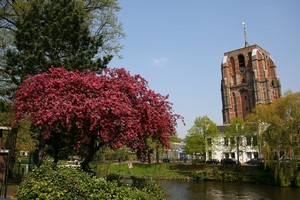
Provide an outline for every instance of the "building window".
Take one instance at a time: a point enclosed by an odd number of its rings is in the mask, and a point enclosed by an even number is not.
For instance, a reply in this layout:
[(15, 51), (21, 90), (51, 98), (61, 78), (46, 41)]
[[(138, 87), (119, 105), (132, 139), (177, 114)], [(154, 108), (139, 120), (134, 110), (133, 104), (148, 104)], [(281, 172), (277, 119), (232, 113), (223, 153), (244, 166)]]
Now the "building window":
[(235, 159), (235, 153), (231, 153), (231, 158)]
[(240, 67), (245, 67), (245, 59), (243, 55), (241, 53), (239, 56), (238, 54), (239, 66)]
[(254, 153), (254, 158), (258, 158), (258, 152), (254, 152), (253, 155)]
[(208, 151), (208, 158), (211, 159), (212, 159), (212, 151)]
[[(239, 55), (238, 56), (239, 66), (239, 70), (240, 74), (245, 74), (246, 72), (245, 57), (241, 54)], [(245, 83), (245, 79), (243, 77), (242, 82), (243, 83)]]
[(253, 159), (252, 158), (252, 153), (251, 152), (247, 152), (246, 154), (247, 156), (247, 160)]
[(247, 146), (251, 146), (251, 140), (252, 138), (248, 136), (246, 138), (246, 142)]
[(233, 80), (233, 85), (236, 85), (236, 73), (235, 66), (235, 62), (233, 57), (230, 58), (231, 66), (231, 72)]
[(243, 137), (237, 137), (237, 139), (239, 143), (239, 145), (243, 145)]
[(229, 141), (228, 138), (229, 137), (224, 137), (224, 146), (228, 146)]
[(258, 140), (257, 136), (253, 136), (252, 146), (253, 145), (254, 146), (258, 146)]
[(224, 153), (225, 157), (225, 158), (229, 158), (229, 153)]
[(212, 145), (212, 139), (211, 138), (207, 138), (207, 145), (210, 146)]
[(235, 143), (236, 142), (234, 137), (231, 137), (230, 140), (230, 144), (234, 145)]

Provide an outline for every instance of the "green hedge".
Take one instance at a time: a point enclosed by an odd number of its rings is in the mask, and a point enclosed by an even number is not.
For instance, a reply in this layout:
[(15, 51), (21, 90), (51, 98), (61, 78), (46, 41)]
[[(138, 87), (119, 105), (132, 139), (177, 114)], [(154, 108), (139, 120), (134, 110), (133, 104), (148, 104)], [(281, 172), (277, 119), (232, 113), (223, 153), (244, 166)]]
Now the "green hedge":
[(108, 199), (143, 199), (147, 200), (166, 199), (165, 194), (159, 186), (153, 183), (151, 183), (142, 188), (140, 188), (126, 184), (120, 184), (120, 182), (114, 181), (108, 181), (103, 178), (97, 179), (92, 177), (88, 174), (78, 169), (70, 167), (65, 167), (53, 165), (45, 165), (38, 168), (35, 168), (21, 184), (17, 195), (17, 199), (25, 200), (40, 199), (51, 200), (58, 199), (62, 200), (66, 199), (79, 200), (85, 199), (89, 200)]

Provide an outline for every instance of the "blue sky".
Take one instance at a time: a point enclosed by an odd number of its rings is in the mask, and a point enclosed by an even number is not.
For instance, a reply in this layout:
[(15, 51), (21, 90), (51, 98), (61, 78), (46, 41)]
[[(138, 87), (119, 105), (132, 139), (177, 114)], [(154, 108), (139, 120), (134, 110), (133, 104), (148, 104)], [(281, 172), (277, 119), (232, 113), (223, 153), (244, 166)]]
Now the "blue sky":
[(250, 45), (256, 44), (268, 51), (276, 63), (277, 71), (281, 81), (283, 93), (289, 89), (295, 92), (299, 92), (300, 60), (300, 0), (294, 0), (226, 0), (146, 0), (120, 0), (121, 11), (117, 14), (127, 37), (120, 42), (125, 46), (121, 52), (123, 59), (114, 58), (108, 67), (122, 67), (134, 74), (139, 74), (149, 82), (149, 87), (159, 93), (170, 96), (169, 100), (173, 103), (174, 112), (185, 117), (186, 127), (178, 120), (177, 134), (183, 139), (193, 124), (196, 117), (206, 115), (218, 125), (222, 124), (222, 105), (220, 88), (221, 76), (221, 63), (224, 53), (230, 51), (242, 48), (244, 44), (244, 36), (242, 22), (246, 22), (248, 41)]

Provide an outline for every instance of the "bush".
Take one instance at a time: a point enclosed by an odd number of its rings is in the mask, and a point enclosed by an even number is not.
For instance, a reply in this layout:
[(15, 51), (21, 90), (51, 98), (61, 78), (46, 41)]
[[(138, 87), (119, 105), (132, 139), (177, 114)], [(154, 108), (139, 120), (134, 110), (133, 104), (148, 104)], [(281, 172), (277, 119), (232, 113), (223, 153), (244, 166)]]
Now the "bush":
[(150, 184), (146, 187), (139, 189), (135, 187), (131, 187), (127, 185), (118, 185), (118, 183), (114, 181), (110, 182), (105, 180), (106, 179), (95, 179), (95, 183), (93, 189), (93, 193), (89, 196), (88, 200), (97, 200), (104, 199), (102, 200), (113, 199), (117, 200), (122, 199), (132, 199), (159, 200), (166, 199), (165, 195), (162, 190), (158, 185), (154, 183)]
[(38, 168), (35, 168), (31, 174), (21, 183), (17, 196), (18, 199), (26, 200), (26, 199), (30, 200), (39, 198), (40, 199), (86, 199), (89, 193), (89, 189), (92, 184), (91, 178), (85, 173), (77, 169), (70, 167), (62, 167), (54, 165), (45, 165)]
[(212, 173), (212, 178), (215, 180), (222, 181), (223, 180), (222, 175), (222, 173), (217, 169), (219, 168), (213, 168)]
[(240, 173), (233, 172), (227, 171), (229, 172), (225, 172), (223, 175), (223, 181), (226, 182), (244, 182), (243, 174), (242, 176)]
[(207, 171), (203, 170), (201, 171), (197, 171), (193, 173), (192, 174), (192, 179), (193, 181), (197, 181), (197, 182), (206, 180), (208, 178)]
[(296, 187), (300, 187), (300, 172), (298, 172), (295, 179), (295, 185)]
[(195, 159), (197, 160), (192, 160), (192, 164), (195, 165), (204, 165), (205, 164), (205, 160), (199, 159)]
[(45, 165), (34, 169), (29, 175), (21, 184), (17, 195), (17, 199), (25, 200), (40, 199), (54, 200), (55, 199), (67, 200), (72, 199), (85, 199), (89, 200), (104, 199), (155, 199), (165, 199), (165, 195), (160, 187), (154, 183), (152, 183), (140, 189), (129, 185), (121, 184), (116, 181), (108, 181), (103, 178), (97, 179), (92, 177), (88, 174), (76, 168), (51, 165)]
[(274, 174), (275, 182), (281, 186), (284, 187), (291, 186), (293, 183), (294, 180), (296, 182), (295, 178), (298, 178), (296, 177), (297, 169), (297, 163), (291, 162), (292, 163), (288, 163), (284, 162), (285, 163), (277, 163), (276, 167), (275, 168)]

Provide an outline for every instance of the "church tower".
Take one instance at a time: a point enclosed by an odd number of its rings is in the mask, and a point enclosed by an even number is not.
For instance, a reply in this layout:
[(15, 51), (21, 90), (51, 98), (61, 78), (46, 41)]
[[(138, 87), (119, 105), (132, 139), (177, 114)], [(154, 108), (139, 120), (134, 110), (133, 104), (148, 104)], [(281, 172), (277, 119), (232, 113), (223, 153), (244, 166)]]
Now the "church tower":
[(258, 104), (269, 104), (275, 99), (280, 98), (281, 94), (281, 87), (279, 78), (277, 74), (275, 63), (268, 52), (257, 45), (249, 45), (247, 41), (245, 23), (244, 28), (245, 44), (243, 48), (224, 53), (224, 57), (221, 66), (222, 79), (221, 83), (222, 105), (223, 123), (228, 125), (233, 117), (237, 117), (244, 119), (253, 109)]

